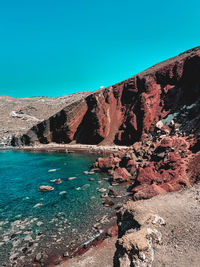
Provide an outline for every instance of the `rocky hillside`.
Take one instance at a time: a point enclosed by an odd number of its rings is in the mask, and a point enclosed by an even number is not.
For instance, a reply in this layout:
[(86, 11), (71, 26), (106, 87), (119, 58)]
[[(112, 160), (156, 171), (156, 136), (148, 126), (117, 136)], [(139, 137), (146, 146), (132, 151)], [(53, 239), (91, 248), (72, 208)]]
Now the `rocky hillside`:
[(90, 93), (88, 92), (84, 92), (80, 93), (58, 97), (40, 97), (20, 98), (16, 98), (3, 95), (0, 95), (0, 145), (9, 145), (13, 135), (21, 135), (26, 132), (35, 125), (42, 121), (47, 119), (53, 115), (61, 110), (68, 105), (85, 97)]
[(200, 87), (200, 47), (197, 47), (156, 65), (124, 81), (109, 87), (97, 91), (82, 100), (75, 102), (70, 106), (65, 107), (60, 111), (34, 126), (23, 135), (18, 136), (12, 141), (12, 145), (56, 142), (59, 143), (69, 143), (73, 142), (85, 144), (107, 144), (130, 145), (142, 139), (147, 134), (154, 131), (157, 122), (163, 118), (166, 118), (168, 114), (174, 114), (186, 105), (189, 106), (198, 100)]

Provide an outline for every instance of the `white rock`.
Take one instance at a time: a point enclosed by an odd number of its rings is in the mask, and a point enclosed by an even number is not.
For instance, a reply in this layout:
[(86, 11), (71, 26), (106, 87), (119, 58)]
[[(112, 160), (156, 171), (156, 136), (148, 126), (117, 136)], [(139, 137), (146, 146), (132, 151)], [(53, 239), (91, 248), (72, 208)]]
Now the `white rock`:
[(55, 169), (52, 169), (48, 170), (48, 172), (55, 172), (57, 170)]
[(102, 188), (98, 189), (99, 192), (102, 193), (108, 191), (104, 188)]
[(164, 126), (163, 122), (161, 120), (157, 122), (156, 125), (157, 128), (160, 129)]

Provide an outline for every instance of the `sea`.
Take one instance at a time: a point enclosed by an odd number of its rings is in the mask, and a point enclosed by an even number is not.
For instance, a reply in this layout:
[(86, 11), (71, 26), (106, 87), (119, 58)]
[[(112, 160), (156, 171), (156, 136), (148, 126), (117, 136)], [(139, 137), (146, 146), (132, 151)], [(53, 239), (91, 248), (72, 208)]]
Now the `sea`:
[[(84, 174), (89, 171), (92, 163), (96, 160), (97, 156), (93, 154), (81, 153), (35, 152), (15, 151), (0, 151), (0, 266), (24, 266), (25, 263), (30, 263), (40, 253), (47, 255), (61, 255), (70, 253), (74, 249), (85, 244), (101, 233), (102, 229), (96, 229), (93, 227), (95, 222), (99, 222), (103, 218), (109, 222), (109, 217), (113, 216), (114, 212), (113, 208), (102, 206), (103, 200), (98, 190), (103, 187), (108, 191), (110, 186), (109, 182), (103, 179), (107, 175), (98, 173), (90, 174)], [(41, 192), (38, 190), (41, 185), (47, 185), (52, 186), (54, 190), (47, 192)], [(54, 183), (59, 177), (63, 181), (59, 184)], [(119, 190), (118, 186), (115, 191)]]

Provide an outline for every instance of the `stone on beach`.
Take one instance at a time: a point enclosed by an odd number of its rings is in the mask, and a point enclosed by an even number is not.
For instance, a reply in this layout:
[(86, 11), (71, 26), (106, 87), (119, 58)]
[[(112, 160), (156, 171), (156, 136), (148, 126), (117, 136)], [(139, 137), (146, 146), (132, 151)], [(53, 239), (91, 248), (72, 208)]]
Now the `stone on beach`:
[(55, 189), (51, 186), (49, 186), (43, 185), (39, 187), (39, 191), (44, 192), (46, 192), (54, 190)]

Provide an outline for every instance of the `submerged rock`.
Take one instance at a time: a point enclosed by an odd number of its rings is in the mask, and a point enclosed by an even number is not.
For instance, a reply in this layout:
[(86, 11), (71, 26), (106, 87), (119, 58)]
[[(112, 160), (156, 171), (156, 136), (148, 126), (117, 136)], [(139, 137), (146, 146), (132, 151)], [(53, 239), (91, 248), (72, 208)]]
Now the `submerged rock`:
[(39, 207), (43, 205), (42, 203), (38, 203), (33, 206), (35, 208)]
[(108, 195), (111, 197), (116, 198), (117, 197), (121, 197), (118, 192), (117, 193), (114, 189), (110, 188), (109, 191)]
[(57, 170), (55, 169), (52, 169), (48, 170), (48, 172), (55, 172)]
[(67, 191), (63, 191), (59, 192), (59, 195), (62, 195), (67, 193)]
[(101, 196), (101, 198), (108, 198), (108, 193), (103, 193)]
[(49, 186), (43, 185), (39, 187), (39, 191), (44, 192), (46, 192), (54, 190), (55, 189), (51, 186)]
[(114, 205), (114, 202), (112, 200), (106, 199), (105, 200), (103, 204), (105, 207), (109, 207)]
[(69, 177), (68, 180), (73, 180), (77, 178), (78, 177)]
[(104, 188), (100, 188), (99, 190), (98, 188), (98, 192), (102, 193), (108, 191)]
[(62, 180), (59, 178), (58, 177), (55, 181), (56, 184), (58, 184), (62, 183)]

